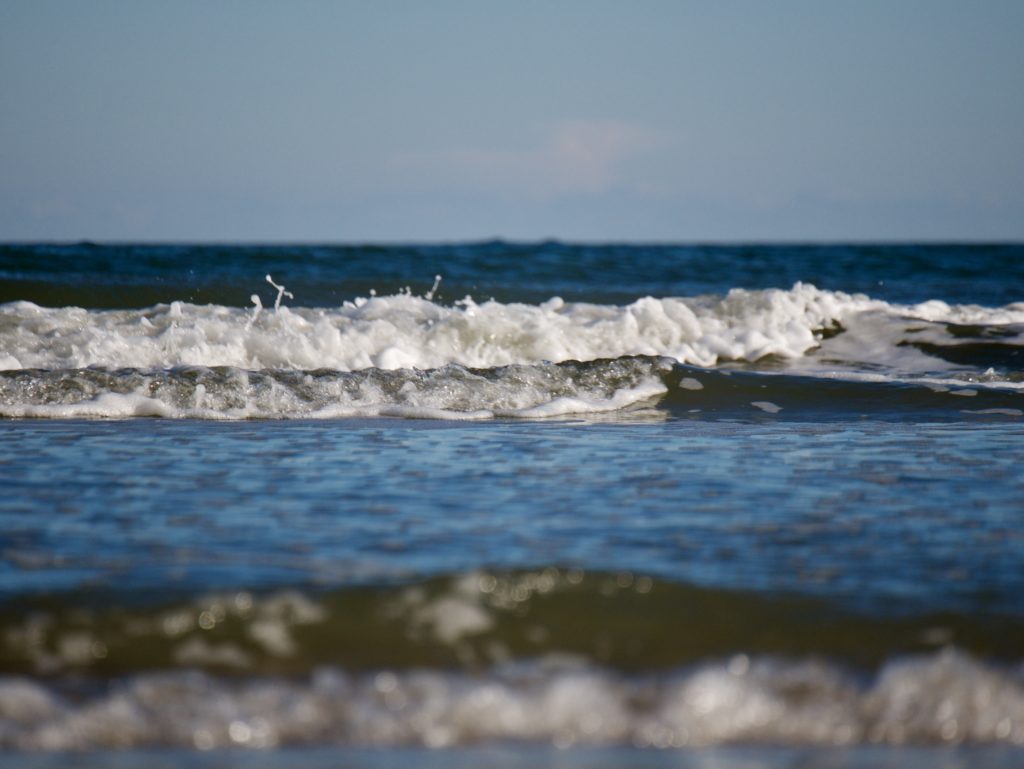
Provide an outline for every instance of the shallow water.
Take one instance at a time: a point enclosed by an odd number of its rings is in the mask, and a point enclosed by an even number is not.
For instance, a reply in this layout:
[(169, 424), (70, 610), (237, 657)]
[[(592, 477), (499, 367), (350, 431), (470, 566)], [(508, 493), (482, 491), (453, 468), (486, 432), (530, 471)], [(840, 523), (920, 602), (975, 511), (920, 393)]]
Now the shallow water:
[(0, 246), (0, 298), (16, 300), (0, 308), (0, 743), (0, 760), (31, 765), (392, 765), (408, 760), (449, 765), (652, 766), (1011, 766), (1024, 762), (1024, 480), (1023, 251), (1018, 246), (646, 247), (490, 244), (427, 248)]
[(677, 582), (743, 590), (804, 592), (879, 610), (980, 608), (1018, 613), (1024, 608), (1024, 556), (1019, 519), (1024, 480), (1019, 471), (1024, 425), (995, 421), (964, 424), (858, 421), (778, 423), (771, 414), (744, 421), (673, 418), (652, 410), (607, 421), (569, 420), (470, 424), (400, 419), (226, 423), (187, 421), (0, 421), (0, 452), (9, 491), (1, 501), (9, 559), (2, 573), (3, 594), (10, 597), (41, 591), (113, 588), (168, 591), (390, 581), (478, 569), (566, 568), (637, 572)]

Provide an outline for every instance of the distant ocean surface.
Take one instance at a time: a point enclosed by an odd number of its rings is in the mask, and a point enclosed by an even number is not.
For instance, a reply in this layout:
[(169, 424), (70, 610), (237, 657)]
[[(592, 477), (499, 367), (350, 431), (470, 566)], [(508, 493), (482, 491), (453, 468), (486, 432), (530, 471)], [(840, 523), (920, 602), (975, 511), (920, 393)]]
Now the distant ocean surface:
[(488, 242), (425, 246), (0, 245), (0, 766), (735, 767), (1019, 767), (1024, 755), (1024, 245), (647, 246)]

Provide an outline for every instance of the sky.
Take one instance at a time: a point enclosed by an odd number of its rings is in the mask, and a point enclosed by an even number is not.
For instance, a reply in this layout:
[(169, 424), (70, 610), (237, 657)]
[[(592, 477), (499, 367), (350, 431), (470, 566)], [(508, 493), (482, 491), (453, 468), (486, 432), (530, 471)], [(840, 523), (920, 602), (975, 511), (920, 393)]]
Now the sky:
[(393, 242), (491, 239), (645, 242), (899, 240), (1023, 240), (1024, 225), (1024, 2), (920, 0), (715, 2), (564, 0), (302, 1), (0, 0), (0, 240)]

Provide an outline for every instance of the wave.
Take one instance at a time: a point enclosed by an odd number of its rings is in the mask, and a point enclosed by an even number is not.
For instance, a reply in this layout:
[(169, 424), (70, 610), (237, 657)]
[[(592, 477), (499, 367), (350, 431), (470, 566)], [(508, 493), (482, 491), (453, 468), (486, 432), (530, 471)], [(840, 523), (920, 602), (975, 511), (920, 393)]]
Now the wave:
[[(633, 409), (659, 401), (669, 410), (805, 412), (814, 404), (840, 412), (938, 408), (950, 413), (1020, 416), (1021, 406), (1013, 391), (1024, 390), (1024, 304), (992, 308), (932, 301), (908, 307), (798, 284), (788, 291), (733, 289), (725, 297), (645, 298), (625, 306), (566, 303), (557, 298), (538, 305), (464, 301), (448, 307), (410, 294), (362, 299), (335, 309), (198, 306), (177, 302), (141, 310), (89, 311), (78, 308), (47, 309), (23, 301), (0, 306), (0, 415), (11, 417), (152, 416), (203, 418), (394, 416), (462, 418), (561, 416)], [(782, 376), (744, 378), (749, 372), (769, 372)], [(978, 396), (969, 407), (961, 396)]]
[(192, 367), (150, 371), (134, 369), (77, 369), (0, 371), (0, 416), (68, 418), (148, 416), (197, 419), (391, 417), (456, 419), (537, 418), (610, 414), (632, 419), (657, 415), (782, 419), (927, 416), (934, 419), (1013, 418), (1024, 416), (1024, 388), (1021, 383), (983, 377), (900, 380), (870, 376), (818, 377), (678, 366), (669, 358), (625, 357), (619, 359), (470, 369), (455, 364), (433, 370), (298, 371)]
[(668, 359), (625, 358), (618, 360), (533, 366), (516, 365), (490, 369), (468, 369), (454, 365), (435, 370), (292, 371), (288, 370), (250, 371), (232, 368), (186, 368), (161, 371), (76, 369), (51, 371), (27, 370), (0, 373), (0, 415), (12, 417), (99, 417), (154, 416), (204, 419), (277, 418), (322, 418), (385, 416), (457, 419), (504, 417), (533, 418), (614, 411), (655, 400), (667, 391), (660, 376), (672, 369)]
[(624, 676), (604, 668), (555, 658), (498, 667), (481, 674), (426, 670), (354, 674), (326, 667), (305, 678), (224, 679), (193, 671), (136, 675), (104, 686), (55, 686), (25, 679), (0, 678), (0, 748), (24, 750), (91, 750), (107, 748), (168, 747), (210, 749), (231, 747), (264, 748), (314, 744), (443, 747), (516, 742), (552, 744), (556, 746), (630, 744), (637, 747), (674, 748), (742, 743), (823, 746), (867, 744), (1024, 744), (1024, 678), (1019, 671), (988, 665), (951, 649), (930, 655), (891, 660), (871, 679), (858, 679), (842, 667), (815, 659), (790, 660), (739, 655), (658, 676)]
[(987, 350), (1005, 348), (1008, 354), (1024, 345), (1024, 303), (992, 308), (932, 301), (908, 307), (798, 284), (788, 291), (734, 289), (723, 297), (645, 298), (625, 306), (566, 303), (557, 297), (538, 305), (463, 300), (449, 307), (407, 294), (356, 300), (336, 309), (278, 307), (267, 311), (176, 302), (143, 310), (90, 311), (71, 307), (48, 309), (23, 301), (0, 306), (0, 368), (168, 368), (190, 366), (309, 370), (434, 369), (453, 364), (474, 368), (644, 355), (669, 357), (681, 363), (707, 367), (725, 362), (799, 359), (813, 352), (823, 365), (879, 366), (908, 371), (944, 370), (955, 362), (929, 353), (933, 348), (952, 349), (969, 362), (972, 339), (985, 344)]
[(1024, 744), (1024, 623), (1009, 616), (865, 616), (804, 598), (732, 592), (682, 585), (627, 572), (597, 573), (550, 568), (513, 572), (469, 572), (409, 584), (354, 586), (328, 591), (232, 592), (146, 607), (105, 594), (61, 604), (54, 597), (5, 609), (0, 630), (0, 748), (56, 750), (166, 746), (200, 749), (315, 744), (443, 746), (502, 742), (667, 747), (755, 742), (790, 745), (972, 743)]
[(947, 611), (924, 614), (869, 614), (809, 596), (725, 590), (687, 585), (632, 572), (603, 573), (551, 567), (525, 571), (472, 571), (407, 583), (349, 586), (317, 591), (293, 589), (264, 592), (236, 591), (139, 606), (140, 597), (108, 592), (22, 600), (0, 612), (0, 674), (50, 676), (67, 674), (118, 677), (156, 669), (198, 668), (212, 672), (254, 675), (307, 675), (323, 665), (362, 671), (377, 669), (456, 668), (481, 671), (508, 661), (557, 654), (624, 671), (666, 670), (736, 653), (793, 657), (823, 656), (863, 669), (875, 668), (894, 655), (929, 652), (948, 644), (981, 657), (1017, 661), (1024, 646), (1024, 620), (1011, 615)]

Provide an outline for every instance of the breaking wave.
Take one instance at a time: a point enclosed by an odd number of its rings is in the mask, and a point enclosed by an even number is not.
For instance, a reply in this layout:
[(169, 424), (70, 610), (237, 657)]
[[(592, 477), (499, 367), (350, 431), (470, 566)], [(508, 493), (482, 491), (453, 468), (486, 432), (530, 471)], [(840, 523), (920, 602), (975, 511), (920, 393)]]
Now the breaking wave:
[(0, 416), (69, 418), (146, 416), (200, 419), (391, 417), (460, 419), (557, 417), (614, 413), (630, 418), (653, 414), (788, 418), (927, 415), (933, 418), (1015, 418), (1024, 416), (1024, 390), (1018, 382), (997, 381), (994, 387), (983, 377), (897, 380), (879, 377), (819, 377), (699, 368), (674, 364), (669, 358), (625, 357), (617, 359), (469, 369), (455, 364), (432, 370), (370, 368), (356, 372), (275, 370), (250, 371), (228, 367), (184, 367), (165, 370), (97, 369), (19, 370), (0, 372)]
[(680, 585), (630, 573), (595, 573), (551, 568), (520, 572), (474, 572), (405, 585), (349, 587), (326, 593), (287, 590), (258, 594), (242, 591), (147, 608), (109, 599), (9, 608), (0, 628), (0, 747), (24, 750), (70, 750), (158, 746), (206, 749), (314, 744), (446, 746), (514, 741), (568, 745), (696, 746), (741, 743), (802, 745), (999, 743), (1024, 745), (1024, 673), (1019, 656), (1024, 627), (1018, 620), (971, 616), (871, 617), (843, 612), (806, 598), (739, 593)]
[[(661, 402), (690, 410), (720, 409), (740, 389), (755, 390), (740, 405), (770, 415), (791, 407), (779, 400), (885, 412), (886, 407), (933, 407), (941, 400), (948, 414), (1022, 415), (1016, 392), (1024, 388), (1024, 305), (989, 308), (932, 301), (908, 307), (798, 284), (790, 290), (732, 290), (725, 297), (645, 298), (626, 306), (565, 303), (557, 298), (538, 305), (462, 301), (448, 307), (410, 294), (356, 300), (337, 309), (200, 306), (177, 302), (141, 310), (46, 309), (23, 301), (0, 306), (0, 415), (11, 417), (151, 416), (205, 418), (388, 416), (462, 418), (539, 417), (616, 411)], [(732, 368), (785, 375), (725, 381)], [(987, 393), (972, 401), (935, 395), (974, 396)]]
[(307, 744), (424, 745), (434, 747), (514, 741), (550, 743), (558, 746), (626, 744), (662, 748), (740, 743), (802, 745), (1002, 743), (1024, 745), (1024, 681), (1019, 672), (989, 666), (953, 650), (889, 662), (869, 680), (859, 680), (841, 667), (818, 660), (787, 660), (739, 655), (658, 676), (630, 677), (591, 665), (555, 659), (498, 667), (481, 674), (426, 670), (353, 674), (327, 667), (301, 679), (226, 680), (195, 671), (138, 675), (100, 687), (61, 688), (26, 679), (0, 679), (0, 746), (24, 750), (77, 750), (155, 746), (209, 749), (228, 747), (268, 748)]
[(788, 291), (732, 289), (725, 297), (644, 298), (626, 306), (566, 303), (557, 297), (538, 305), (463, 300), (449, 307), (407, 294), (356, 300), (336, 309), (278, 307), (275, 311), (176, 302), (143, 310), (90, 311), (72, 307), (48, 309), (23, 301), (0, 306), (1, 368), (168, 368), (188, 366), (347, 371), (408, 368), (435, 369), (452, 364), (476, 368), (644, 355), (669, 357), (683, 363), (706, 367), (729, 361), (758, 361), (770, 356), (795, 360), (821, 348), (820, 357), (861, 364), (889, 364), (901, 370), (930, 370), (949, 367), (933, 349), (956, 346), (958, 358), (971, 360), (970, 343), (982, 343), (996, 363), (1024, 344), (1024, 303), (995, 308), (930, 301), (910, 307), (798, 284)]

